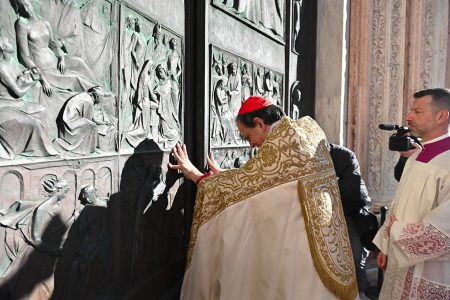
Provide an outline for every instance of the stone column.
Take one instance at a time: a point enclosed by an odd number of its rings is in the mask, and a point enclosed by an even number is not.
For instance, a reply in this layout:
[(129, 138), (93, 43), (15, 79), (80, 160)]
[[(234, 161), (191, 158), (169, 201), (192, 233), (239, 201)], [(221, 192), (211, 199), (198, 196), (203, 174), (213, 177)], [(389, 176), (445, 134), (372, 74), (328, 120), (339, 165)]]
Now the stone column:
[(371, 10), (370, 44), (371, 48), (369, 78), (369, 96), (368, 143), (369, 147), (367, 160), (368, 166), (368, 177), (369, 192), (372, 198), (375, 209), (382, 205), (388, 205), (392, 199), (396, 188), (396, 182), (393, 176), (393, 168), (398, 158), (398, 154), (388, 150), (388, 134), (378, 129), (378, 123), (394, 123), (398, 124), (401, 120), (403, 112), (403, 93), (406, 16), (406, 1), (398, 0), (373, 0)]
[(348, 0), (343, 0), (335, 1), (319, 0), (317, 9), (318, 13), (317, 20), (317, 47), (316, 70), (316, 90), (315, 117), (317, 121), (323, 129), (330, 142), (342, 144), (344, 140), (345, 132), (344, 128), (345, 116), (344, 109), (345, 107), (347, 55), (347, 46), (346, 41)]

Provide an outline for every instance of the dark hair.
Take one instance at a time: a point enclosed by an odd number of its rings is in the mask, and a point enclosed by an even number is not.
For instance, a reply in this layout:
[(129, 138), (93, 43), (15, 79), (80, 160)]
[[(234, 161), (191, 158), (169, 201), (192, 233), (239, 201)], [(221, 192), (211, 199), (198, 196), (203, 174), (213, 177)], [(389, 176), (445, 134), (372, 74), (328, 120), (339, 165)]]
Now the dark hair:
[(431, 96), (432, 98), (432, 102), (433, 112), (436, 113), (440, 110), (443, 109), (450, 111), (450, 89), (444, 88), (433, 88), (429, 89), (426, 89), (415, 92), (413, 96), (417, 99), (417, 98), (421, 98), (427, 96)]
[(239, 121), (247, 127), (252, 128), (256, 126), (255, 121), (254, 123), (254, 118), (257, 117), (262, 119), (266, 125), (271, 125), (279, 120), (285, 115), (282, 108), (276, 105), (270, 105), (255, 111), (240, 115), (236, 116), (236, 121)]

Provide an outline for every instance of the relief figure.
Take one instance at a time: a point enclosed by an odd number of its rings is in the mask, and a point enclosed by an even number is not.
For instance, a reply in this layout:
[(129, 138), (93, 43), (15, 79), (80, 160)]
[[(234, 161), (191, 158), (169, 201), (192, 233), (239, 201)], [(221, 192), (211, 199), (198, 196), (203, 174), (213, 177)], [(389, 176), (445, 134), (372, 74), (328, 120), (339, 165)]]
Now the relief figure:
[(252, 78), (250, 74), (249, 73), (249, 68), (247, 63), (244, 63), (242, 67), (242, 103), (249, 97), (252, 95), (253, 87), (252, 82)]
[(273, 75), (273, 71), (269, 71), (265, 74), (264, 79), (264, 92), (263, 97), (264, 97), (272, 101), (274, 103), (272, 104), (277, 104), (274, 100), (273, 98), (274, 94)]
[(301, 36), (301, 20), (303, 12), (303, 0), (294, 0), (293, 3), (293, 33), (292, 40), (293, 50), (297, 51), (298, 54), (299, 52), (299, 47)]
[(65, 55), (62, 48), (62, 42), (53, 38), (52, 29), (49, 22), (37, 16), (33, 9), (32, 0), (17, 0), (18, 18), (15, 23), (16, 38), (19, 60), (29, 69), (37, 68), (42, 74), (40, 80), (41, 85), (44, 92), (47, 96), (51, 95), (54, 89), (58, 89), (79, 92), (87, 90), (95, 85), (95, 76), (87, 65), (81, 58)]
[(167, 53), (167, 57), (168, 61), (167, 60), (168, 73), (170, 77), (173, 81), (177, 82), (180, 87), (181, 85), (180, 77), (182, 73), (181, 61), (181, 57), (179, 53), (177, 51), (178, 46), (177, 41), (173, 37), (169, 42), (169, 49)]
[(0, 158), (13, 159), (16, 155), (21, 154), (32, 156), (43, 156), (58, 155), (58, 153), (53, 147), (39, 119), (32, 114), (38, 114), (45, 109), (41, 105), (34, 103), (27, 103), (21, 99), (36, 83), (41, 75), (34, 70), (24, 70), (18, 65), (11, 62), (11, 57), (13, 53), (13, 47), (7, 38), (0, 36)]
[(301, 90), (300, 83), (299, 81), (295, 81), (292, 85), (291, 87), (291, 91), (292, 111), (292, 118), (296, 120), (297, 119), (304, 115), (303, 114), (301, 107), (302, 94)]
[[(111, 13), (110, 4), (103, 0), (93, 0), (87, 2), (81, 9), (81, 18), (83, 26), (84, 39), (84, 43), (89, 45), (89, 49), (85, 53), (85, 58), (83, 58), (88, 64), (96, 77), (97, 81), (102, 82), (109, 80), (109, 77), (108, 71), (114, 55), (114, 44), (115, 36), (117, 33), (117, 26), (114, 24), (110, 25)], [(106, 75), (108, 78), (102, 78)]]
[(65, 180), (50, 179), (43, 182), (44, 189), (48, 194), (48, 198), (43, 201), (18, 200), (7, 209), (0, 213), (0, 239), (4, 242), (0, 248), (0, 272), (2, 279), (2, 290), (7, 292), (11, 299), (49, 299), (53, 291), (53, 273), (57, 258), (61, 253), (62, 247), (67, 237), (68, 229), (78, 216), (79, 212), (75, 207), (75, 203), (71, 203), (64, 201), (70, 186)]
[(282, 105), (281, 101), (282, 101), (281, 89), (282, 87), (280, 86), (281, 82), (279, 82), (279, 76), (276, 74), (274, 74), (273, 79), (272, 86), (273, 84), (273, 101), (276, 105), (280, 106)]
[(284, 0), (265, 0), (261, 2), (261, 17), (260, 21), (262, 25), (266, 28), (270, 30), (275, 34), (279, 36), (283, 37), (284, 33), (283, 28), (283, 22)]
[(264, 84), (264, 71), (262, 67), (258, 67), (256, 72), (255, 79), (255, 94), (259, 96), (263, 96), (265, 91)]
[(236, 140), (236, 136), (234, 131), (233, 116), (230, 107), (229, 102), (229, 98), (225, 87), (226, 83), (225, 79), (220, 79), (217, 83), (214, 93), (214, 102), (215, 108), (220, 121), (221, 129), (221, 140), (223, 144), (230, 144)]
[(228, 91), (227, 91), (230, 97), (230, 101), (229, 104), (232, 116), (237, 116), (238, 111), (242, 102), (241, 90), (242, 88), (241, 76), (238, 72), (237, 69), (237, 65), (236, 63), (232, 63), (228, 65), (228, 73), (229, 71), (228, 81), (227, 88), (228, 86)]
[(116, 135), (115, 127), (111, 119), (105, 120), (101, 120), (95, 119), (95, 110), (94, 105), (100, 104), (109, 94), (109, 92), (98, 86), (83, 92), (69, 99), (64, 105), (57, 120), (58, 134), (58, 138), (53, 142), (63, 150), (72, 153), (84, 155), (95, 152), (99, 145), (99, 126), (105, 126), (102, 131), (105, 139), (109, 140)]
[(160, 136), (157, 144), (161, 144), (164, 149), (170, 148), (174, 146), (180, 137), (179, 107), (180, 105), (180, 95), (178, 85), (176, 82), (168, 78), (167, 71), (163, 65), (159, 63), (155, 70), (158, 83), (154, 91), (157, 96), (159, 104), (157, 111), (160, 117), (159, 132)]
[(155, 24), (151, 38), (147, 41), (147, 45), (145, 53), (145, 61), (150, 60), (156, 65), (160, 64), (165, 63), (167, 50), (166, 46), (163, 44), (161, 34), (161, 25), (159, 24)]
[[(56, 273), (60, 270), (67, 272), (67, 276), (64, 281), (64, 285), (55, 287), (56, 290), (54, 295), (55, 299), (79, 299), (83, 298), (92, 299), (110, 299), (113, 293), (111, 290), (112, 272), (111, 238), (108, 227), (107, 214), (107, 203), (108, 199), (97, 195), (97, 190), (93, 185), (89, 185), (81, 189), (79, 198), (82, 206), (82, 209), (76, 221), (71, 227), (67, 240), (64, 246), (65, 255), (58, 261)], [(70, 247), (78, 251), (66, 251)]]
[(160, 122), (160, 118), (158, 114), (159, 100), (154, 91), (157, 83), (155, 77), (152, 62), (148, 60), (145, 64), (140, 76), (138, 84), (138, 89), (133, 101), (133, 123), (130, 128), (125, 134), (125, 138), (131, 146), (136, 147), (144, 140), (147, 138), (157, 141), (159, 136), (158, 131), (158, 127)]
[(132, 104), (138, 85), (139, 75), (144, 62), (145, 48), (145, 39), (141, 33), (142, 23), (141, 19), (139, 17), (129, 16), (125, 20), (127, 28), (124, 37), (124, 50), (122, 71), (122, 98), (121, 103), (122, 113), (125, 118), (123, 118), (123, 127), (126, 128), (131, 124), (126, 121), (126, 117), (131, 115), (132, 108)]

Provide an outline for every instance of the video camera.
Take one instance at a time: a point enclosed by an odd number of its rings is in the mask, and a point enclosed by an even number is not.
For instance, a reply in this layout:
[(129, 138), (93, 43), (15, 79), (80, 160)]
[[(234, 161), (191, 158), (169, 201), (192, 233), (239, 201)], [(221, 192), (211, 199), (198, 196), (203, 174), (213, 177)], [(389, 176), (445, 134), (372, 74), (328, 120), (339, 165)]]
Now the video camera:
[(414, 149), (412, 142), (420, 144), (421, 139), (411, 135), (409, 127), (390, 124), (380, 124), (378, 129), (385, 130), (397, 130), (397, 132), (391, 135), (389, 139), (389, 150), (394, 151), (405, 151), (409, 150)]

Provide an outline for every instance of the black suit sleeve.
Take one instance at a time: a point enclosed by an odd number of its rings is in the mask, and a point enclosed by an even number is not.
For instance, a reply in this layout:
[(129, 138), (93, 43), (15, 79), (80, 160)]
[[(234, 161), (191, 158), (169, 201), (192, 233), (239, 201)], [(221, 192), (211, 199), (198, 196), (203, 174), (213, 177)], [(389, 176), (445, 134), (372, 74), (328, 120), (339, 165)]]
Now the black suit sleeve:
[(330, 150), (331, 155), (338, 180), (339, 189), (343, 206), (344, 214), (348, 216), (353, 215), (366, 205), (366, 201), (368, 198), (368, 193), (364, 182), (361, 177), (359, 164), (355, 154), (346, 148), (333, 145)]

